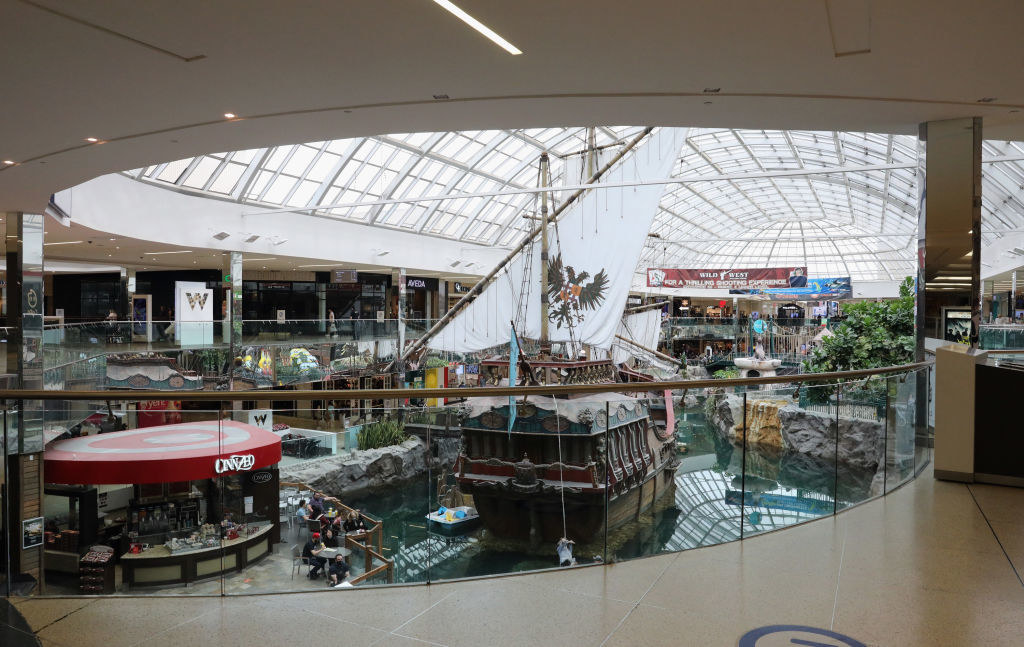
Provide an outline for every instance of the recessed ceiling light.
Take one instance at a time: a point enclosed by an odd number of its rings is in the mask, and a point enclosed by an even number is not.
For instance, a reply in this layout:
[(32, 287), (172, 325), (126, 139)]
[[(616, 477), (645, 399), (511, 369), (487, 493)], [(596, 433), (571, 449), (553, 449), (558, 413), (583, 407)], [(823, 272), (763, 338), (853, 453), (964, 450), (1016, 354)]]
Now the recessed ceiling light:
[(448, 0), (434, 0), (434, 2), (455, 16), (512, 55), (519, 55), (523, 52), (517, 48), (485, 25), (458, 7)]
[(224, 117), (228, 119), (235, 119), (237, 115), (235, 113), (227, 112), (228, 113), (224, 113)]
[(99, 141), (98, 138), (94, 137), (87, 137), (86, 139), (85, 137), (85, 141), (92, 143), (95, 143)]
[(109, 240), (113, 242), (114, 241), (116, 241), (116, 238), (109, 238)]
[(3, 160), (3, 164), (8, 165), (15, 165), (16, 163), (15, 161), (9, 160)]
[(78, 241), (72, 241), (50, 242), (44, 243), (44, 245), (49, 246), (56, 245), (79, 244), (86, 242), (80, 240)]

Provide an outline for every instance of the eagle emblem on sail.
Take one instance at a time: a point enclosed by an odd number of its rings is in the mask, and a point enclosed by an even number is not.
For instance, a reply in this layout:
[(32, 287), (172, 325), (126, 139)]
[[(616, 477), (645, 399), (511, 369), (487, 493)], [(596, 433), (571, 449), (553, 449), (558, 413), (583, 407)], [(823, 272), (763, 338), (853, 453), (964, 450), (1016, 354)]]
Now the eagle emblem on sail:
[(578, 274), (573, 266), (563, 265), (561, 254), (557, 254), (548, 264), (548, 300), (550, 305), (548, 319), (560, 329), (564, 325), (568, 327), (582, 323), (585, 317), (584, 311), (597, 309), (605, 299), (605, 294), (609, 285), (609, 278), (603, 268), (588, 282), (590, 275), (586, 270)]

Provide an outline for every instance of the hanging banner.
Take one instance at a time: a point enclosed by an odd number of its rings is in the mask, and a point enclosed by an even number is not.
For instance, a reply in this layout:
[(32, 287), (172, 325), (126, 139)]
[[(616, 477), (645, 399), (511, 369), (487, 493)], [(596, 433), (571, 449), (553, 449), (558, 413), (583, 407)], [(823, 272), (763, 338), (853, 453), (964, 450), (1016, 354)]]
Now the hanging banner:
[[(510, 343), (509, 374), (509, 386), (515, 386), (517, 381), (517, 371), (519, 356), (519, 346), (517, 336), (514, 327), (511, 328)], [(515, 422), (517, 414), (517, 406), (515, 396), (509, 396), (509, 406), (508, 429), (509, 434), (510, 434)]]
[(806, 279), (806, 286), (800, 287), (770, 288), (745, 290), (730, 290), (730, 294), (743, 294), (763, 299), (792, 301), (796, 300), (841, 299), (852, 298), (852, 282), (850, 277), (832, 277), (834, 278)]
[[(687, 129), (658, 128), (615, 166), (559, 216), (557, 227), (549, 226), (548, 330), (550, 342), (582, 342), (603, 350), (610, 347), (632, 284), (632, 276), (665, 189), (664, 184), (620, 186), (629, 183), (668, 177), (686, 139)], [(509, 337), (503, 322), (516, 321), (517, 333), (525, 339), (540, 339), (541, 328), (540, 279), (542, 266), (540, 237), (505, 266), (501, 277), (493, 281), (427, 343), (431, 349), (464, 352), (503, 347)]]
[(647, 268), (647, 287), (703, 289), (721, 289), (740, 290), (774, 288), (803, 287), (807, 286), (806, 267), (784, 267), (780, 268), (734, 269), (709, 270), (699, 269)]

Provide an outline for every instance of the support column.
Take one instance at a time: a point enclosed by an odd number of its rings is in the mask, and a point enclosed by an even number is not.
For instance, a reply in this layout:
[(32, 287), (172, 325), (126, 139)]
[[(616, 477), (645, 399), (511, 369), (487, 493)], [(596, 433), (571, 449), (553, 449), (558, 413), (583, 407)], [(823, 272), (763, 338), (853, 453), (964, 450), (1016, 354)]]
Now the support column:
[[(920, 126), (918, 183), (919, 195), (919, 263), (917, 305), (917, 360), (924, 360), (924, 338), (929, 336), (942, 338), (942, 313), (944, 307), (970, 307), (971, 313), (970, 346), (976, 349), (980, 322), (981, 162), (982, 123), (979, 117), (925, 123)], [(943, 277), (970, 276), (969, 282), (961, 279), (943, 280)]]
[[(980, 223), (982, 122), (979, 117), (923, 123), (919, 131), (918, 194), (919, 200), (918, 267), (916, 310), (916, 360), (925, 360), (925, 337), (944, 338), (944, 308), (969, 308), (971, 315), (969, 337), (970, 353), (974, 353), (978, 344), (981, 299), (980, 260), (981, 227)], [(927, 447), (933, 442), (928, 432), (929, 373), (921, 370), (916, 381), (916, 447)], [(947, 368), (934, 370), (936, 383), (934, 391), (937, 395), (963, 388), (962, 377)], [(950, 426), (943, 419), (943, 429), (935, 434), (935, 473), (940, 474), (939, 447), (957, 446), (961, 434), (968, 430), (956, 430), (950, 435)], [(939, 410), (948, 404), (937, 400), (935, 414), (936, 426), (946, 413)], [(951, 354), (947, 351), (939, 350), (943, 357)]]
[[(16, 368), (20, 389), (43, 390), (43, 266), (44, 216), (40, 214), (9, 213), (5, 215), (9, 337), (7, 347), (9, 372)], [(4, 509), (10, 560), (6, 566), (8, 575), (33, 577), (43, 588), (43, 546), (24, 548), (22, 526), (24, 521), (42, 517), (43, 476), (43, 402), (38, 400), (18, 401), (18, 413), (7, 414), (11, 433), (4, 444), (6, 480), (4, 484)]]
[[(243, 290), (243, 257), (242, 252), (232, 251), (227, 258), (227, 266), (224, 278), (229, 287), (228, 291), (227, 324), (225, 331), (226, 341), (229, 349), (229, 389), (233, 391), (234, 360), (242, 343), (242, 334), (243, 312), (242, 306)], [(235, 410), (241, 407), (241, 403), (236, 403)]]
[(1009, 317), (1011, 322), (1015, 321), (1016, 305), (1017, 283), (1017, 270), (1013, 270), (1011, 274), (1011, 287), (1010, 300), (1007, 312), (1004, 316)]
[[(401, 357), (404, 351), (406, 330), (405, 326), (407, 295), (407, 276), (405, 268), (398, 268), (398, 305), (397, 309), (398, 347), (395, 355), (396, 359)], [(405, 383), (405, 372), (404, 363), (398, 367), (400, 385)]]

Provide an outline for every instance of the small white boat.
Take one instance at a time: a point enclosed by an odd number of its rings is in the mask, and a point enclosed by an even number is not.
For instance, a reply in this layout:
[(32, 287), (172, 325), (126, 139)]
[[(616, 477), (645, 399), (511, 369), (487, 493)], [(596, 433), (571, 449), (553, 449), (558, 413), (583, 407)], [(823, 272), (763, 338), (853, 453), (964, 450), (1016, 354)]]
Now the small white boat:
[(428, 526), (431, 530), (448, 534), (460, 534), (470, 531), (480, 523), (480, 517), (475, 508), (468, 506), (462, 506), (451, 508), (442, 507), (426, 515)]

